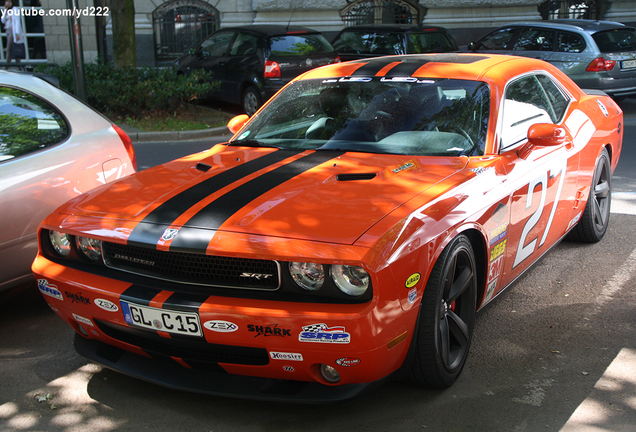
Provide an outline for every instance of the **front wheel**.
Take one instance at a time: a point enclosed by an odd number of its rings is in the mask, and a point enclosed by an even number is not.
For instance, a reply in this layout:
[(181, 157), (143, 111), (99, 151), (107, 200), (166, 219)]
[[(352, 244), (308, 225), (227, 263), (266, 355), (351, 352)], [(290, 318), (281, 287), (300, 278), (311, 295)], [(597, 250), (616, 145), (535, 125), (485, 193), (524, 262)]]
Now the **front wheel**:
[(601, 154), (595, 168), (593, 180), (588, 200), (580, 220), (574, 228), (569, 232), (569, 238), (576, 241), (592, 243), (600, 241), (604, 236), (609, 224), (611, 199), (611, 169), (609, 155), (605, 148)]
[(251, 117), (260, 108), (261, 104), (261, 99), (257, 89), (255, 87), (251, 86), (244, 91), (242, 98), (242, 106), (246, 114)]
[(417, 383), (426, 387), (443, 388), (452, 385), (461, 373), (467, 358), (472, 338), (476, 309), (477, 277), (474, 253), (470, 242), (466, 236), (460, 234), (446, 248), (436, 263), (428, 280), (422, 299), (417, 337), (414, 341), (415, 345), (415, 354), (412, 366), (412, 375)]

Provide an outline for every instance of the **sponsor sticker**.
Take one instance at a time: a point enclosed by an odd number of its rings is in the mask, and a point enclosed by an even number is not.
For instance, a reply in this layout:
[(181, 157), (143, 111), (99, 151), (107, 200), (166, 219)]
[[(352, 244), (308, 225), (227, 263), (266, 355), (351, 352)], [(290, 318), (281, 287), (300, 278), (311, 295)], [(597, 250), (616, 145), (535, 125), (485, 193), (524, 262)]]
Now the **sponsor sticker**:
[(507, 227), (508, 225), (509, 224), (505, 223), (498, 226), (490, 231), (490, 245), (492, 245), (496, 243), (506, 237), (507, 233)]
[(507, 239), (505, 239), (498, 243), (492, 248), (490, 256), (490, 262), (494, 261), (496, 259), (501, 256), (502, 256), (505, 251), (506, 243), (507, 243)]
[(575, 217), (575, 218), (570, 221), (568, 225), (567, 230), (570, 230), (573, 226), (577, 224), (581, 217), (582, 213), (583, 212), (579, 212)]
[(361, 360), (357, 358), (352, 358), (344, 357), (346, 358), (341, 358), (335, 361), (337, 365), (345, 367), (350, 367), (359, 365), (361, 362)]
[(73, 293), (65, 290), (65, 294), (66, 298), (70, 299), (72, 304), (73, 303), (79, 303), (87, 305), (88, 305), (92, 304), (89, 298), (83, 296), (82, 293)]
[(212, 320), (204, 322), (203, 326), (207, 329), (211, 331), (222, 333), (228, 333), (237, 331), (239, 327), (234, 323), (222, 320)]
[(63, 302), (64, 298), (63, 295), (58, 289), (56, 285), (51, 284), (45, 279), (39, 279), (37, 282), (39, 291), (43, 294), (57, 299)]
[(295, 361), (302, 361), (304, 360), (302, 354), (298, 353), (276, 352), (270, 352), (270, 358), (274, 360)]
[(597, 98), (597, 103), (602, 112), (605, 116), (606, 117), (608, 117), (609, 114), (607, 109), (603, 103), (599, 100)]
[(496, 259), (490, 263), (488, 278), (487, 282), (489, 283), (493, 281), (498, 278), (498, 277), (501, 273), (503, 264), (503, 256), (501, 256)]
[(246, 327), (248, 327), (248, 331), (256, 333), (254, 337), (263, 336), (275, 336), (282, 337), (291, 336), (291, 329), (286, 329), (278, 327), (279, 324), (271, 324), (266, 326), (254, 325), (251, 324)]
[(329, 343), (346, 344), (350, 343), (350, 334), (346, 332), (344, 326), (329, 327), (323, 323), (318, 324), (314, 324), (302, 327), (302, 331), (299, 335), (299, 341), (303, 342), (324, 343)]
[(417, 290), (415, 287), (408, 292), (408, 297), (407, 299), (409, 303), (410, 304), (412, 305), (415, 301), (417, 297)]
[(284, 371), (289, 372), (294, 372), (294, 368), (291, 366), (284, 366), (283, 369)]
[(74, 316), (75, 320), (81, 323), (88, 325), (93, 326), (93, 324), (90, 320), (86, 318), (73, 313), (73, 318)]
[(406, 288), (411, 288), (415, 286), (420, 280), (421, 278), (421, 274), (419, 273), (414, 273), (406, 280), (405, 284)]
[(495, 280), (488, 284), (485, 297), (484, 299), (484, 303), (485, 303), (491, 300), (495, 290), (497, 283), (497, 279), (495, 279)]
[(115, 312), (119, 311), (119, 307), (115, 304), (114, 303), (104, 299), (95, 299), (94, 301), (95, 305), (104, 310), (111, 312)]

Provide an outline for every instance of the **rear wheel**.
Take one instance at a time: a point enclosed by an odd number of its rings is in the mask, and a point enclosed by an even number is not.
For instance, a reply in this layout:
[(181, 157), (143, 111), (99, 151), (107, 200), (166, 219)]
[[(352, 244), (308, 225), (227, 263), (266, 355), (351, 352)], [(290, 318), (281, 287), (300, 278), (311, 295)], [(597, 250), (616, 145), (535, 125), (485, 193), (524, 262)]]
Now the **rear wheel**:
[(251, 117), (260, 108), (261, 104), (261, 99), (257, 89), (253, 86), (249, 86), (244, 92), (242, 98), (242, 106), (246, 114)]
[(446, 248), (436, 263), (427, 283), (422, 300), (417, 337), (414, 341), (415, 345), (412, 374), (417, 383), (427, 387), (440, 388), (452, 385), (461, 373), (467, 358), (472, 338), (476, 310), (477, 278), (476, 267), (473, 249), (467, 237), (459, 234)]
[(608, 153), (605, 148), (600, 156), (595, 169), (591, 190), (584, 210), (580, 220), (570, 233), (569, 238), (576, 241), (592, 243), (600, 241), (604, 236), (609, 224), (611, 199), (611, 167)]

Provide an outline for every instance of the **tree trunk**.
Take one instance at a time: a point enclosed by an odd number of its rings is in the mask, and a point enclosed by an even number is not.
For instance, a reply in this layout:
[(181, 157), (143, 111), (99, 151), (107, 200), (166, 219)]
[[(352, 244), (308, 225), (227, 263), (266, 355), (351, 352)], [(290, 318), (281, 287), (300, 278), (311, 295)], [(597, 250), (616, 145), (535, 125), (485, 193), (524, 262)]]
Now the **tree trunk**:
[(135, 13), (134, 0), (109, 0), (108, 3), (112, 19), (113, 43), (114, 64), (116, 69), (136, 66), (136, 44), (134, 19)]

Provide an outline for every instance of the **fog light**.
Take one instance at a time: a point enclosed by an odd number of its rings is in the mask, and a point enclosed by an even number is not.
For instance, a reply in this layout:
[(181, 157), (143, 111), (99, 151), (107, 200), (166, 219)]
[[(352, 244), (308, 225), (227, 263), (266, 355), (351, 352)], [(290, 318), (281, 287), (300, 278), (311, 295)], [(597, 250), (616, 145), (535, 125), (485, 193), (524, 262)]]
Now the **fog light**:
[(320, 367), (320, 372), (322, 376), (327, 382), (332, 383), (336, 383), (340, 381), (341, 379), (340, 375), (337, 370), (330, 366), (329, 365), (321, 364)]

